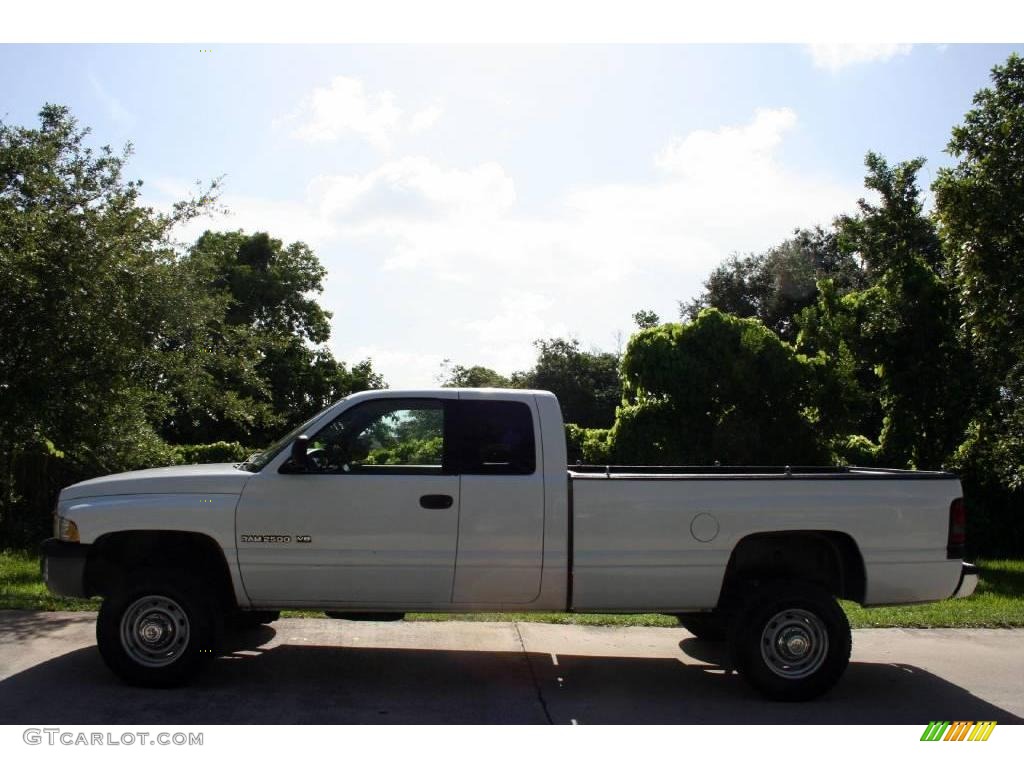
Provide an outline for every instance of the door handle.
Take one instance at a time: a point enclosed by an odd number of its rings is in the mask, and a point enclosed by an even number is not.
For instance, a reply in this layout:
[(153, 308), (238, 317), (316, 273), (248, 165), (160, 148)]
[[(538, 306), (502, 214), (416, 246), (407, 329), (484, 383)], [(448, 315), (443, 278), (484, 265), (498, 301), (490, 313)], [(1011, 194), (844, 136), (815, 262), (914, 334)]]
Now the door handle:
[(442, 494), (428, 494), (420, 497), (420, 506), (426, 509), (449, 509), (453, 504), (453, 496)]

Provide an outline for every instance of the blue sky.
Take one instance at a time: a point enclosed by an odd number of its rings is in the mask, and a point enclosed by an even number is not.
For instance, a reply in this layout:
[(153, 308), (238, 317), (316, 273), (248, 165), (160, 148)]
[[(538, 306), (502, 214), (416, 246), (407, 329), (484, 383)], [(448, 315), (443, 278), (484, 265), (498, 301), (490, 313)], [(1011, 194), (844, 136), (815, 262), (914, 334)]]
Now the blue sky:
[(183, 194), (195, 180), (225, 176), (224, 200), (232, 215), (192, 226), (180, 236), (191, 239), (204, 228), (267, 230), (279, 238), (310, 242), (330, 272), (322, 303), (334, 313), (333, 350), (348, 363), (370, 356), (392, 386), (432, 386), (443, 358), (510, 371), (531, 365), (534, 338), (573, 334), (586, 345), (614, 350), (632, 331), (631, 312), (647, 307), (675, 320), (676, 302), (696, 295), (707, 272), (730, 253), (770, 248), (795, 227), (822, 224), (854, 206), (862, 191), (862, 159), (869, 148), (895, 161), (922, 154), (929, 160), (921, 180), (926, 185), (944, 162), (947, 137), (994, 66), (1022, 46), (981, 45), (820, 47), (765, 45), (490, 47), (395, 46), (216, 46), (207, 54), (195, 46), (34, 46), (0, 45), (0, 116), (8, 123), (31, 124), (44, 101), (67, 104), (100, 144), (135, 144), (129, 175), (145, 180), (148, 200), (162, 207)]

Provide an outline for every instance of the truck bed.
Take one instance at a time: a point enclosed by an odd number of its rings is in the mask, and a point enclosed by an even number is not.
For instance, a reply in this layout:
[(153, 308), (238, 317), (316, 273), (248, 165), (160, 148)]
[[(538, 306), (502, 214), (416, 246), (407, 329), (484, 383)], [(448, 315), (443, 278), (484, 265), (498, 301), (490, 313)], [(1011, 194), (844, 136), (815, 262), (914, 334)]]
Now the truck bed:
[(715, 607), (731, 553), (744, 538), (764, 532), (812, 532), (845, 537), (858, 548), (867, 575), (863, 604), (893, 604), (943, 599), (955, 592), (960, 576), (961, 561), (948, 559), (946, 550), (950, 503), (961, 494), (959, 480), (951, 473), (849, 467), (599, 466), (576, 466), (570, 469), (573, 609), (683, 612)]

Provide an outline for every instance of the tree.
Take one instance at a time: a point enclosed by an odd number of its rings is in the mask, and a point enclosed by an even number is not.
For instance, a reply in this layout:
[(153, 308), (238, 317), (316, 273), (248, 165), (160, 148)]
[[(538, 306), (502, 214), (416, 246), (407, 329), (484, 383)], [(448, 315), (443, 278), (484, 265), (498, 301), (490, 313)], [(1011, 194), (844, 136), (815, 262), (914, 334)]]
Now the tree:
[(633, 314), (633, 319), (639, 329), (643, 329), (655, 327), (660, 324), (660, 318), (654, 311), (648, 310), (640, 310)]
[(866, 277), (863, 269), (854, 257), (839, 248), (836, 233), (816, 228), (795, 230), (793, 237), (764, 253), (742, 257), (734, 255), (715, 269), (705, 282), (703, 295), (688, 303), (680, 303), (680, 314), (685, 319), (695, 319), (702, 309), (712, 307), (739, 317), (755, 317), (787, 341), (793, 342), (798, 334), (794, 319), (802, 309), (814, 303), (817, 295), (817, 281), (830, 278), (839, 294), (865, 286)]
[(81, 477), (169, 460), (169, 450), (151, 425), (168, 415), (172, 404), (164, 385), (169, 379), (186, 380), (205, 364), (205, 350), (191, 344), (197, 333), (222, 307), (181, 267), (170, 237), (173, 227), (215, 206), (216, 185), (162, 214), (140, 203), (141, 182), (123, 178), (131, 147), (118, 154), (106, 145), (97, 151), (86, 145), (89, 130), (80, 128), (67, 108), (48, 104), (40, 111), (38, 129), (0, 124), (0, 372), (0, 532), (5, 542), (37, 535), (46, 522), (58, 487)]
[(812, 363), (757, 320), (737, 318), (714, 309), (705, 309), (692, 322), (668, 324), (640, 331), (631, 338), (621, 364), (625, 400), (607, 437), (607, 459), (620, 463), (669, 464), (710, 464), (716, 461), (731, 464), (809, 464), (822, 462), (826, 455), (824, 435), (819, 434), (812, 417), (814, 401)]
[(311, 295), (322, 292), (326, 270), (306, 243), (295, 242), (287, 246), (265, 233), (205, 232), (191, 248), (184, 263), (203, 283), (207, 292), (222, 297), (224, 312), (207, 325), (205, 343), (213, 353), (202, 375), (187, 382), (177, 382), (178, 403), (174, 414), (164, 425), (165, 434), (177, 442), (204, 443), (214, 440), (236, 440), (250, 446), (268, 444), (284, 429), (303, 420), (332, 402), (354, 391), (385, 386), (368, 360), (347, 368), (324, 346), (330, 336), (330, 316)]
[(617, 406), (621, 399), (617, 354), (582, 350), (579, 341), (574, 339), (535, 340), (538, 357), (534, 368), (528, 371), (515, 373), (512, 377), (513, 385), (522, 388), (548, 390), (556, 394), (561, 405), (564, 421), (584, 427), (607, 428), (613, 423)]
[(322, 293), (326, 270), (309, 246), (301, 242), (294, 242), (287, 246), (262, 231), (249, 235), (241, 231), (225, 232), (206, 231), (190, 249), (189, 260), (207, 274), (212, 289), (225, 289), (231, 298), (225, 320), (230, 325), (245, 325), (258, 332), (292, 336), (316, 344), (326, 342), (330, 335), (330, 313), (324, 310), (310, 294)]
[(487, 367), (477, 365), (468, 367), (460, 365), (452, 365), (448, 359), (442, 363), (442, 373), (437, 377), (442, 387), (463, 388), (508, 388), (514, 386), (512, 380)]
[[(839, 217), (835, 223), (840, 250), (863, 261), (874, 283), (868, 288), (839, 297), (827, 296), (799, 319), (805, 330), (800, 339), (805, 351), (824, 349), (835, 357), (840, 342), (862, 365), (852, 372), (864, 388), (876, 390), (883, 423), (878, 438), (878, 460), (884, 463), (930, 469), (942, 467), (960, 441), (969, 405), (969, 365), (957, 336), (958, 314), (954, 295), (947, 275), (940, 242), (932, 221), (925, 215), (916, 178), (925, 160), (920, 158), (891, 166), (876, 153), (867, 153), (865, 186), (879, 195), (880, 203), (858, 202), (859, 214)], [(867, 368), (875, 373), (875, 387), (864, 379)]]
[(270, 404), (276, 417), (276, 426), (268, 424), (261, 434), (255, 432), (249, 444), (256, 445), (268, 444), (279, 437), (282, 428), (289, 428), (304, 421), (330, 404), (352, 393), (372, 389), (387, 388), (383, 377), (373, 369), (371, 360), (365, 360), (348, 367), (324, 347), (312, 348), (293, 336), (270, 336), (261, 337), (265, 358), (257, 367), (257, 372), (265, 378), (271, 395)]
[(992, 68), (992, 86), (978, 92), (962, 124), (954, 128), (947, 150), (958, 162), (955, 166), (939, 170), (935, 184), (936, 212), (950, 272), (959, 292), (965, 335), (978, 375), (974, 414), (959, 461), (971, 465), (989, 479), (997, 478), (1007, 489), (1024, 490), (1024, 279), (1024, 59), (1013, 53), (1003, 65)]
[(882, 430), (884, 417), (878, 395), (878, 373), (875, 365), (858, 354), (859, 347), (854, 341), (859, 331), (855, 315), (849, 310), (850, 294), (841, 295), (831, 280), (826, 279), (818, 282), (818, 297), (814, 305), (804, 309), (795, 319), (799, 332), (795, 347), (814, 364), (815, 386), (818, 392), (818, 418), (836, 438), (831, 444), (833, 461), (841, 464), (872, 465), (877, 463), (879, 450), (877, 439)]

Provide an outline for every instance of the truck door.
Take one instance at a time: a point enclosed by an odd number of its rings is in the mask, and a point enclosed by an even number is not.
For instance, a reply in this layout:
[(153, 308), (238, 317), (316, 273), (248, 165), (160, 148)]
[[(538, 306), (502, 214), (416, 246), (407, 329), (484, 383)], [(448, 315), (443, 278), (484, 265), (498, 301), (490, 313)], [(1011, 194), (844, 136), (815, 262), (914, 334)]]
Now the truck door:
[(490, 603), (527, 604), (536, 599), (540, 590), (544, 541), (545, 494), (536, 409), (526, 402), (509, 400), (507, 394), (462, 390), (454, 418), (454, 447), (461, 477), (459, 535), (454, 588), (452, 596), (453, 603)]
[(307, 467), (303, 472), (290, 471), (288, 462), (276, 470), (269, 466), (249, 481), (240, 500), (236, 518), (238, 557), (243, 583), (250, 598), (255, 604), (282, 605), (386, 606), (445, 605), (451, 600), (460, 504), (459, 480), (449, 460), (451, 409), (456, 394), (434, 398), (380, 397), (355, 404), (310, 438)]

